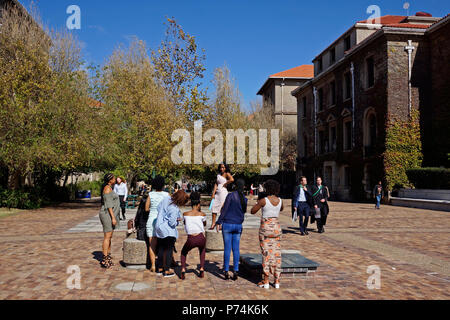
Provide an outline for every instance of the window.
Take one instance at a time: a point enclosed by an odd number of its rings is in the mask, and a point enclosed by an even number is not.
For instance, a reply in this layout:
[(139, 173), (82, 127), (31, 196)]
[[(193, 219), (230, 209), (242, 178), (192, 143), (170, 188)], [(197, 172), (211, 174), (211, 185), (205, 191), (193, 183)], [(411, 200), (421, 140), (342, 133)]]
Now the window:
[(350, 151), (352, 148), (352, 122), (350, 121), (348, 121), (344, 123), (344, 151)]
[(303, 97), (303, 118), (306, 119), (307, 105), (307, 98), (305, 97)]
[(336, 150), (337, 139), (337, 135), (336, 126), (330, 126), (329, 129), (329, 134), (330, 148), (330, 152), (335, 152)]
[(307, 149), (307, 144), (308, 142), (306, 134), (304, 134), (303, 137), (303, 156), (306, 157), (308, 156)]
[(350, 35), (348, 36), (344, 39), (344, 50), (346, 51), (350, 50), (351, 46), (351, 40)]
[(346, 187), (350, 187), (351, 183), (351, 173), (349, 165), (348, 167), (347, 165), (344, 169), (344, 186)]
[(328, 142), (326, 137), (325, 132), (326, 131), (322, 130), (320, 131), (319, 132), (319, 154), (324, 154), (328, 152)]
[(367, 78), (367, 88), (370, 88), (374, 86), (375, 78), (374, 61), (374, 59), (375, 58), (371, 57), (366, 60)]
[(334, 81), (333, 80), (330, 84), (330, 105), (332, 105), (332, 106), (336, 104), (336, 82)]
[(323, 111), (324, 102), (324, 98), (323, 89), (324, 88), (319, 89), (318, 94), (318, 104), (319, 102), (318, 108), (319, 112), (322, 111)]
[(345, 99), (350, 99), (352, 96), (352, 87), (351, 74), (352, 73), (348, 72), (344, 74), (344, 95)]
[(323, 60), (321, 56), (318, 61), (318, 65), (319, 71), (320, 73), (323, 69)]
[(369, 141), (369, 146), (375, 146), (376, 144), (377, 135), (376, 124), (376, 118), (375, 114), (371, 114), (369, 117)]
[(336, 61), (336, 49), (334, 48), (333, 47), (330, 51), (330, 65), (335, 63)]

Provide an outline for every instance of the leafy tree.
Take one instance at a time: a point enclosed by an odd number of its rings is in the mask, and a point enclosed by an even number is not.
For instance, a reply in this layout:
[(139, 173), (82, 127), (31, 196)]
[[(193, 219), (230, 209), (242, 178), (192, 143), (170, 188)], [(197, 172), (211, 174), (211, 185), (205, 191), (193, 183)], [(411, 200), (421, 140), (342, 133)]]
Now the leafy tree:
[(185, 122), (192, 122), (203, 118), (207, 109), (207, 98), (206, 89), (202, 89), (200, 79), (203, 79), (205, 69), (204, 64), (206, 51), (199, 49), (195, 37), (185, 32), (179, 24), (174, 19), (167, 18), (167, 28), (164, 41), (162, 42), (157, 50), (152, 52), (151, 58), (155, 69), (155, 75), (159, 83), (168, 91), (177, 111), (178, 115), (183, 115)]
[(127, 180), (132, 184), (139, 175), (149, 175), (155, 169), (160, 172), (170, 169), (173, 165), (170, 158), (172, 142), (170, 140), (172, 132), (178, 124), (177, 116), (172, 101), (163, 88), (156, 81), (155, 71), (153, 67), (144, 42), (135, 38), (127, 49), (121, 45), (117, 48), (109, 59), (101, 74), (101, 93), (104, 104), (102, 108), (103, 116), (102, 122), (104, 130), (108, 132), (110, 142), (103, 146), (104, 152), (110, 154), (116, 166), (127, 173)]

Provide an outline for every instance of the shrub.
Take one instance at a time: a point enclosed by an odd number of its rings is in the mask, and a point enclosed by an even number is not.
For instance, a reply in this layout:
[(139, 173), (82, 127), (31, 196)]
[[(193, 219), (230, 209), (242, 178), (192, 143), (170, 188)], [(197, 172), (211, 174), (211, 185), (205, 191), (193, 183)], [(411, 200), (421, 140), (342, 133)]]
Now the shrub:
[(41, 207), (44, 202), (43, 198), (37, 193), (30, 189), (26, 190), (16, 190), (0, 189), (0, 207), (14, 208), (21, 209), (36, 209)]
[(420, 168), (414, 169), (407, 170), (407, 175), (410, 182), (418, 189), (445, 189), (450, 190), (450, 169), (440, 168)]

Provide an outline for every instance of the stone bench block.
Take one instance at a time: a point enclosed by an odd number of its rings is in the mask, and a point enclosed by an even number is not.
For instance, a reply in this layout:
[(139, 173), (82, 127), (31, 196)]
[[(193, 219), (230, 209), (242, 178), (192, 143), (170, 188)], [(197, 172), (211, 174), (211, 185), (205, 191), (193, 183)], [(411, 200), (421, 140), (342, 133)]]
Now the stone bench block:
[(123, 240), (123, 262), (127, 265), (146, 265), (147, 261), (147, 249), (146, 242), (131, 238)]
[(207, 230), (206, 233), (206, 251), (210, 252), (215, 251), (222, 251), (224, 250), (224, 246), (222, 232), (218, 232), (215, 230)]

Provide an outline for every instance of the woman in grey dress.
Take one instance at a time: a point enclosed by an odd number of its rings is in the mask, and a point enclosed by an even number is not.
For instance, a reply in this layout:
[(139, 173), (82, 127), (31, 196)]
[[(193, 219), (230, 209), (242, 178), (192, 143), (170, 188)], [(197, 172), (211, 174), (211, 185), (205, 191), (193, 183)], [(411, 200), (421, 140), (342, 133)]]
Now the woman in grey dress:
[(119, 228), (120, 214), (121, 209), (119, 197), (113, 190), (116, 179), (113, 174), (110, 173), (105, 175), (101, 193), (101, 200), (102, 206), (99, 215), (99, 217), (103, 227), (104, 236), (103, 245), (103, 258), (101, 262), (101, 267), (109, 269), (110, 267), (114, 265), (111, 255), (111, 241), (114, 229)]

